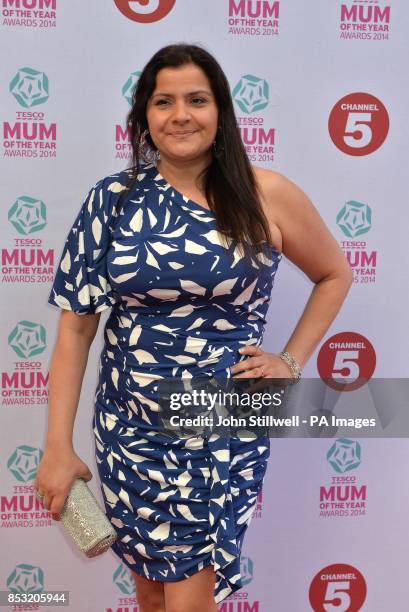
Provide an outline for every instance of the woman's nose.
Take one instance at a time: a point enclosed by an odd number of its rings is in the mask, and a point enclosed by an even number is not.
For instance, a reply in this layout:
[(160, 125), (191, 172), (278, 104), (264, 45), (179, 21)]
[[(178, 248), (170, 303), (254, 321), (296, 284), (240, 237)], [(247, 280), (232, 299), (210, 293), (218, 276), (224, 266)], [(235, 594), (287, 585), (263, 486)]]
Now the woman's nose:
[(176, 102), (174, 106), (173, 119), (177, 121), (185, 121), (189, 119), (190, 118), (190, 114), (189, 109), (185, 102), (183, 101), (179, 101), (181, 102)]

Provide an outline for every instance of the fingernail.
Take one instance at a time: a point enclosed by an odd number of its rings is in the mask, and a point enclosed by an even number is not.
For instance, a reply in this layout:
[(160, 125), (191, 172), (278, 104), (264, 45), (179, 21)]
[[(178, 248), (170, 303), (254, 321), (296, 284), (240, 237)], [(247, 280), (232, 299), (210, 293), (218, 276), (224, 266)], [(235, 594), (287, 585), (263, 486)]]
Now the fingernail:
[(241, 347), (239, 350), (240, 353), (243, 353), (244, 351), (244, 347)]

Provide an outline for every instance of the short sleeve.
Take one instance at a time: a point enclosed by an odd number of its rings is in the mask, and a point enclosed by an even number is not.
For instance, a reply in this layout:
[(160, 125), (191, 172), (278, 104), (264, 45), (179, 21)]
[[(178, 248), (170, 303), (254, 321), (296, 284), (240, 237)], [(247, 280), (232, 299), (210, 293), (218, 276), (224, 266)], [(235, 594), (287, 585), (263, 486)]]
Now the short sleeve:
[(66, 240), (50, 293), (48, 303), (66, 310), (70, 310), (78, 314), (92, 314), (101, 312), (114, 305), (119, 298), (113, 291), (109, 283), (107, 271), (107, 254), (110, 244), (110, 228), (113, 221), (112, 202), (115, 189), (110, 189), (116, 183), (107, 186), (106, 179), (102, 179), (89, 192), (73, 224)]

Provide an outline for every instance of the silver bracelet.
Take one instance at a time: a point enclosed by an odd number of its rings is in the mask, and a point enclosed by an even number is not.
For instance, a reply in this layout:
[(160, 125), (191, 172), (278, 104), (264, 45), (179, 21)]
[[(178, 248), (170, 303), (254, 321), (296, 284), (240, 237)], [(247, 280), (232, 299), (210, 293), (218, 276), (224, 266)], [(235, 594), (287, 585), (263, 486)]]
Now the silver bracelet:
[(301, 367), (292, 355), (286, 351), (283, 351), (279, 353), (279, 357), (288, 365), (291, 371), (293, 379), (297, 382), (301, 377)]

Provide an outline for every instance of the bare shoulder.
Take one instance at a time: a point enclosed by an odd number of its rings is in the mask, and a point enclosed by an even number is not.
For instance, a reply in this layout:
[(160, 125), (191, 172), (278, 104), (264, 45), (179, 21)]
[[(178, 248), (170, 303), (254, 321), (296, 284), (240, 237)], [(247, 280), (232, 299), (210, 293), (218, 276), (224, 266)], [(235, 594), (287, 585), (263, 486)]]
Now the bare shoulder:
[(263, 199), (268, 209), (272, 209), (278, 214), (293, 213), (295, 208), (312, 205), (309, 199), (299, 186), (281, 173), (256, 166), (252, 166), (254, 174), (260, 190)]
[(288, 233), (288, 227), (294, 228), (296, 225), (303, 226), (320, 223), (320, 219), (317, 211), (309, 198), (299, 186), (281, 173), (253, 166), (254, 173), (263, 202), (264, 209), (267, 216), (277, 224), (282, 233)]
[(288, 227), (290, 223), (294, 226), (294, 222), (303, 218), (308, 210), (314, 210), (313, 205), (303, 191), (289, 179), (282, 174), (278, 172), (254, 166), (252, 166), (264, 212), (268, 221), (272, 235), (274, 243), (280, 251), (284, 247), (284, 243), (288, 241)]
[(279, 183), (281, 179), (286, 180), (284, 176), (278, 172), (264, 168), (252, 165), (252, 169), (260, 185), (267, 188)]

